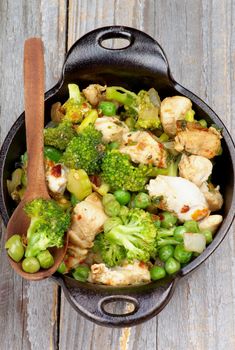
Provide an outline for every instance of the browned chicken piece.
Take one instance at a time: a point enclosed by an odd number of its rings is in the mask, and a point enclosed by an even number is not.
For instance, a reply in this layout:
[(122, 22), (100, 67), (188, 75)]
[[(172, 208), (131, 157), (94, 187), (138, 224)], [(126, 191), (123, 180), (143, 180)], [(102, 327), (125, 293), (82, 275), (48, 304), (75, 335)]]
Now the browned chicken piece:
[(167, 167), (167, 153), (162, 144), (156, 140), (149, 132), (143, 131), (137, 131), (135, 132), (131, 132), (123, 134), (123, 142), (119, 150), (121, 153), (128, 154), (133, 162), (137, 163), (146, 164), (152, 164), (158, 167), (165, 168)]
[(132, 264), (127, 264), (123, 266), (119, 266), (111, 268), (106, 267), (104, 263), (99, 264), (95, 264), (91, 266), (91, 271), (88, 280), (93, 283), (98, 283), (115, 286), (134, 285), (144, 283), (150, 283), (150, 273), (146, 264), (142, 262), (136, 261)]
[(100, 101), (104, 99), (103, 93), (105, 92), (106, 88), (106, 86), (102, 86), (98, 84), (91, 84), (85, 89), (83, 89), (83, 92), (86, 98), (91, 104), (92, 106), (96, 106), (98, 105)]
[(89, 248), (93, 247), (93, 242), (97, 234), (102, 231), (104, 222), (106, 221), (107, 217), (104, 211), (99, 195), (96, 193), (92, 193), (83, 201), (77, 204), (73, 211), (72, 218), (72, 223), (69, 232), (68, 231), (69, 237), (68, 253), (72, 255), (76, 259), (72, 261), (76, 264), (76, 265), (83, 261), (86, 257)]
[(219, 190), (219, 186), (215, 187), (211, 184), (206, 183), (208, 182), (204, 182), (200, 188), (201, 192), (203, 193), (208, 205), (210, 211), (215, 211), (220, 210), (223, 204), (223, 198)]
[(176, 151), (181, 152), (185, 151), (191, 154), (202, 156), (206, 158), (210, 159), (216, 156), (219, 152), (221, 148), (221, 140), (220, 142), (221, 136), (219, 132), (215, 129), (211, 127), (208, 129), (200, 130), (196, 129), (180, 131), (175, 138), (175, 145), (174, 147)]

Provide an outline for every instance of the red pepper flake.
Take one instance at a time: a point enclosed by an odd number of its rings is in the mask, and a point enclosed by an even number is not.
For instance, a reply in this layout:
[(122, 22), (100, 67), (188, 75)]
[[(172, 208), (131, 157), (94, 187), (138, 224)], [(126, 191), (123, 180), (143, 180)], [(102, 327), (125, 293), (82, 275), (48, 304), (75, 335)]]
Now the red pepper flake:
[(82, 217), (79, 213), (77, 216), (77, 220), (80, 220)]
[(95, 175), (90, 175), (92, 176), (89, 176), (90, 181), (97, 187), (100, 187), (101, 185), (101, 178), (99, 176)]
[(141, 268), (145, 268), (145, 266), (146, 266), (144, 262), (140, 261), (142, 262), (139, 262), (139, 267)]
[(60, 164), (53, 166), (51, 170), (51, 175), (55, 177), (60, 177), (61, 175), (61, 170), (62, 168)]
[(164, 216), (161, 214), (159, 214), (159, 218), (161, 221), (164, 220)]
[(187, 205), (184, 205), (181, 210), (181, 213), (185, 213), (189, 211), (190, 209), (191, 208)]

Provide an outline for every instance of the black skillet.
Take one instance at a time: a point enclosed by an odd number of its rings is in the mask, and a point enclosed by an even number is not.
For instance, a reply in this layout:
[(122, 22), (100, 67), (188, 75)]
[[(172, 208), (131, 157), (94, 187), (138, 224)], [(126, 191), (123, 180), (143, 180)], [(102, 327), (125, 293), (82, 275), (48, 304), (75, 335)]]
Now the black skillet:
[[(223, 129), (223, 155), (219, 157), (214, 168), (213, 180), (216, 184), (220, 184), (224, 199), (224, 204), (221, 214), (225, 218), (213, 241), (203, 253), (180, 271), (176, 277), (167, 278), (162, 281), (142, 286), (138, 286), (117, 288), (86, 283), (80, 283), (69, 277), (56, 274), (51, 278), (62, 287), (66, 297), (73, 307), (77, 311), (88, 319), (100, 325), (121, 327), (135, 325), (147, 320), (156, 315), (166, 306), (172, 295), (178, 280), (195, 269), (204, 262), (223, 240), (231, 225), (234, 217), (235, 201), (234, 178), (235, 161), (234, 156), (234, 145), (232, 139), (223, 123), (208, 105), (195, 95), (183, 87), (174, 80), (171, 74), (166, 56), (159, 44), (154, 39), (142, 32), (132, 28), (117, 26), (99, 28), (87, 34), (77, 41), (68, 52), (64, 64), (61, 78), (57, 84), (45, 94), (46, 124), (50, 119), (50, 108), (53, 103), (59, 101), (64, 102), (67, 98), (67, 84), (73, 82), (78, 83), (81, 89), (91, 83), (96, 83), (120, 86), (136, 91), (153, 87), (157, 89), (161, 98), (173, 95), (184, 95), (191, 99), (197, 115), (211, 123), (215, 123)], [(0, 153), (0, 175), (1, 181), (0, 208), (5, 226), (14, 208), (14, 204), (7, 193), (6, 181), (14, 169), (14, 164), (25, 150), (24, 112), (12, 126), (2, 146)], [(118, 315), (107, 311), (107, 304), (115, 301), (123, 301), (132, 303), (135, 310), (125, 314)], [(109, 49), (102, 46), (105, 39), (123, 38), (128, 40), (128, 46), (121, 49)]]

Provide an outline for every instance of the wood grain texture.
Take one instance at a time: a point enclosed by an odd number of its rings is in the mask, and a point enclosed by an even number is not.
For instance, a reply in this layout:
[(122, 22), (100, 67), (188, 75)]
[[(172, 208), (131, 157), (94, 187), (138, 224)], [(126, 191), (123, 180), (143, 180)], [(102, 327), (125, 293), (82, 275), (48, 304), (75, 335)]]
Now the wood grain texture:
[[(2, 142), (11, 126), (23, 109), (23, 50), (24, 40), (31, 36), (40, 36), (45, 41), (45, 60), (47, 68), (46, 83), (47, 88), (52, 86), (58, 80), (64, 56), (65, 48), (66, 16), (66, 1), (30, 1), (22, 0), (10, 1), (0, 1), (0, 75), (1, 127), (0, 134)], [(2, 235), (1, 243), (0, 272), (0, 349), (5, 350), (51, 349), (57, 342), (57, 287), (50, 281), (31, 283), (24, 281), (12, 271), (7, 260), (4, 248), (4, 240)]]

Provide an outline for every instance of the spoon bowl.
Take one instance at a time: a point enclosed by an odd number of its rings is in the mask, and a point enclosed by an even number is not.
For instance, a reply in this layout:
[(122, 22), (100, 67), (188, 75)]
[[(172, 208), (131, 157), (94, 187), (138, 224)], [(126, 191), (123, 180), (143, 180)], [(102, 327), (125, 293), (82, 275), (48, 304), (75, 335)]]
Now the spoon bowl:
[[(27, 230), (30, 224), (30, 220), (24, 211), (24, 207), (26, 203), (31, 201), (36, 198), (50, 199), (46, 184), (45, 178), (43, 146), (44, 110), (44, 73), (43, 44), (40, 38), (31, 38), (25, 41), (24, 52), (24, 86), (25, 108), (26, 135), (27, 151), (28, 160), (27, 161), (27, 188), (23, 198), (13, 213), (7, 225), (6, 239), (9, 239), (12, 235), (17, 234), (23, 237), (27, 237)], [(64, 258), (67, 248), (69, 235), (65, 234), (65, 245), (61, 248), (54, 248), (50, 249), (54, 259), (54, 265), (50, 268), (45, 270), (41, 269), (37, 272), (32, 274), (22, 270), (21, 262), (16, 262), (9, 257), (10, 264), (16, 272), (24, 278), (30, 280), (40, 280), (48, 277), (55, 273)]]

